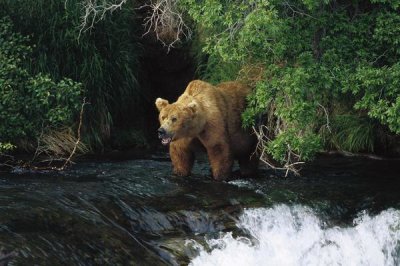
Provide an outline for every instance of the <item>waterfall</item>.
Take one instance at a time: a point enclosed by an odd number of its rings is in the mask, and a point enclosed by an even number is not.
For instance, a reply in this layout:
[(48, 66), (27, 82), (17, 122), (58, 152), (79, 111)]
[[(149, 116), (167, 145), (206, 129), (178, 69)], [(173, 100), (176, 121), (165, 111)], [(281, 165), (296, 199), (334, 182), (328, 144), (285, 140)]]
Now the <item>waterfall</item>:
[(352, 225), (327, 226), (312, 209), (302, 206), (277, 205), (271, 208), (264, 208), (246, 209), (237, 223), (238, 227), (247, 232), (247, 236), (235, 236), (231, 233), (222, 233), (219, 238), (206, 240), (207, 246), (205, 247), (194, 241), (187, 241), (199, 250), (199, 255), (192, 260), (190, 265), (216, 265), (220, 266), (227, 265), (274, 265), (278, 266), (317, 265), (400, 265), (400, 211), (393, 209), (386, 210), (377, 215), (373, 216), (363, 212), (354, 220)]

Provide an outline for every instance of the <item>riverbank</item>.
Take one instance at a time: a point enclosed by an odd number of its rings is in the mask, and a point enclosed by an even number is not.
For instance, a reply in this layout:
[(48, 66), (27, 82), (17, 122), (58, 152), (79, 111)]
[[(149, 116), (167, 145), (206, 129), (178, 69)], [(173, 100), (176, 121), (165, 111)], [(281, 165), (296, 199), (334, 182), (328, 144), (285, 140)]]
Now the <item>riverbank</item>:
[[(79, 154), (71, 158), (71, 163), (66, 166), (70, 167), (76, 164), (89, 161), (119, 161), (139, 159), (151, 159), (156, 154), (165, 154), (167, 160), (169, 160), (168, 149), (167, 147), (160, 147), (154, 142), (146, 147), (125, 149), (121, 150), (115, 149), (100, 153)], [(44, 157), (37, 159), (36, 162), (32, 162), (33, 154), (29, 153), (17, 153), (19, 154), (10, 155), (0, 154), (0, 172), (9, 172), (13, 170), (13, 168), (24, 168), (27, 170), (63, 170), (65, 169), (56, 169), (64, 164), (67, 158), (55, 159)], [(371, 161), (400, 161), (400, 157), (388, 156), (384, 156), (376, 154), (366, 153), (354, 153), (342, 151), (326, 151), (318, 153), (318, 154), (315, 160), (305, 164), (303, 168), (310, 169), (324, 161), (327, 158), (337, 158), (362, 160)], [(207, 160), (204, 153), (200, 153), (196, 155), (198, 156), (202, 162)], [(260, 168), (267, 169), (270, 167), (260, 162)], [(284, 170), (280, 170), (279, 172), (284, 172)], [(301, 175), (302, 171), (299, 172)]]

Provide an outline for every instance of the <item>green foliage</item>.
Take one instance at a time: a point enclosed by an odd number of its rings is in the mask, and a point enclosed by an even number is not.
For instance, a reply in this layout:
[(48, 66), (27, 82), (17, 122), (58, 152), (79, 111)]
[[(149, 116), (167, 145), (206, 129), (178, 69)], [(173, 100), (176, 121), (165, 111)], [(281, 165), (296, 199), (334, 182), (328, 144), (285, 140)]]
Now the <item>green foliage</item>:
[(0, 154), (14, 149), (16, 147), (10, 143), (1, 143), (0, 141)]
[[(396, 134), (400, 134), (400, 66), (398, 62), (400, 54), (400, 15), (398, 11), (400, 2), (381, 0), (341, 2), (326, 0), (296, 0), (284, 1), (270, 0), (234, 1), (184, 0), (182, 5), (194, 22), (203, 45), (202, 50), (210, 66), (203, 76), (218, 80), (214, 74), (223, 72), (227, 65), (235, 65), (238, 69), (256, 64), (264, 66), (264, 74), (258, 80), (253, 93), (249, 98), (248, 108), (243, 115), (244, 126), (258, 126), (261, 116), (269, 118), (264, 123), (267, 129), (266, 135), (271, 139), (265, 148), (274, 159), (282, 163), (288, 162), (288, 154), (293, 153), (299, 156), (298, 160), (309, 160), (324, 146), (351, 151), (372, 151), (378, 122)], [(244, 72), (237, 71), (239, 76)]]
[(329, 146), (330, 145), (339, 150), (343, 150), (351, 152), (364, 151), (370, 152), (374, 151), (374, 132), (375, 126), (369, 119), (349, 114), (345, 114), (343, 115), (338, 115), (333, 118), (331, 127), (333, 132), (332, 136), (327, 135), (327, 141), (326, 145)]
[[(107, 13), (104, 18), (100, 21), (92, 15), (88, 17), (89, 25), (93, 18), (96, 22), (93, 28), (81, 31), (82, 1), (78, 0), (35, 1), (15, 0), (0, 0), (1, 9), (0, 13), (9, 14), (16, 25), (16, 30), (32, 36), (31, 40), (35, 45), (33, 49), (32, 59), (24, 62), (31, 73), (47, 73), (54, 79), (60, 79), (66, 77), (79, 81), (84, 85), (84, 94), (90, 103), (85, 110), (84, 132), (85, 142), (91, 144), (91, 148), (101, 148), (109, 141), (113, 127), (123, 127), (127, 122), (131, 126), (140, 126), (143, 121), (139, 119), (149, 106), (146, 93), (140, 88), (137, 80), (139, 69), (138, 62), (141, 51), (137, 38), (137, 29), (142, 26), (136, 20), (135, 10), (132, 2), (126, 4), (123, 9), (112, 13)], [(137, 113), (138, 119), (132, 120), (131, 113)]]
[(202, 34), (201, 38), (204, 42), (203, 51), (208, 54), (218, 56), (222, 62), (229, 62), (242, 63), (253, 57), (267, 57), (279, 55), (283, 49), (282, 44), (275, 42), (279, 35), (283, 34), (282, 29), (283, 25), (277, 17), (276, 11), (270, 7), (269, 1), (263, 0), (241, 1), (203, 1), (185, 0), (180, 2), (182, 8), (187, 10), (192, 19), (197, 23), (199, 33)]
[[(204, 79), (214, 84), (216, 84), (225, 81), (230, 81), (236, 79), (237, 76), (240, 70), (240, 64), (231, 63), (227, 63), (221, 64), (220, 58), (211, 55), (211, 56), (207, 58), (207, 63), (205, 64), (202, 63), (203, 58), (198, 59), (199, 65), (196, 72), (200, 76)], [(194, 51), (197, 55), (200, 51)]]
[(267, 149), (268, 153), (277, 161), (284, 163), (288, 161), (288, 155), (291, 151), (298, 155), (298, 159), (309, 160), (313, 158), (316, 152), (322, 148), (321, 137), (313, 131), (317, 125), (318, 117), (321, 112), (319, 104), (321, 100), (319, 96), (309, 84), (318, 83), (315, 77), (318, 73), (318, 69), (305, 67), (287, 68), (283, 69), (274, 65), (270, 65), (267, 69), (266, 74), (268, 77), (266, 80), (258, 82), (253, 94), (249, 96), (248, 109), (242, 114), (244, 126), (255, 126), (255, 116), (264, 112), (273, 112), (274, 118), (274, 124), (269, 123), (269, 131), (278, 132), (268, 144)]
[(353, 76), (349, 79), (347, 87), (344, 89), (351, 91), (354, 95), (359, 96), (360, 99), (355, 103), (354, 108), (358, 110), (367, 110), (369, 117), (377, 119), (383, 124), (387, 125), (395, 134), (400, 134), (400, 64), (397, 63), (389, 67), (386, 66), (378, 68), (370, 66), (366, 66), (358, 69)]
[(388, 5), (394, 9), (396, 9), (400, 7), (400, 1), (398, 0), (371, 0), (371, 3), (380, 3)]
[(15, 144), (23, 139), (30, 141), (35, 140), (44, 128), (56, 128), (65, 125), (71, 125), (74, 121), (74, 117), (80, 106), (82, 89), (81, 84), (65, 78), (57, 82), (47, 75), (39, 73), (33, 75), (25, 68), (23, 63), (31, 56), (32, 48), (26, 44), (30, 38), (24, 37), (20, 34), (13, 32), (12, 24), (9, 18), (5, 17), (0, 20), (0, 121), (3, 121), (0, 125), (0, 150), (10, 150), (15, 146), (9, 143)]
[(305, 161), (313, 159), (315, 155), (315, 151), (321, 150), (321, 141), (319, 136), (315, 134), (311, 131), (300, 132), (295, 128), (291, 128), (284, 131), (276, 135), (274, 139), (269, 142), (266, 147), (267, 152), (271, 155), (273, 159), (281, 163), (291, 163), (297, 161), (298, 158)]

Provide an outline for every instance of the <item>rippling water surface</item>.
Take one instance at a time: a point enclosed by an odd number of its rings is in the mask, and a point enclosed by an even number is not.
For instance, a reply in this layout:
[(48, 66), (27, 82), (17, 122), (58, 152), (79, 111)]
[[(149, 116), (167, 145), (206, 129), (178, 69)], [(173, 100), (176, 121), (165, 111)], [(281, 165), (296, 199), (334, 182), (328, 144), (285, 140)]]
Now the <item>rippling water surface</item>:
[(375, 161), (359, 158), (322, 157), (304, 171), (302, 177), (283, 178), (282, 174), (269, 170), (262, 170), (259, 178), (237, 180), (219, 183), (210, 180), (208, 163), (201, 161), (197, 163), (192, 177), (182, 178), (171, 176), (171, 164), (166, 155), (162, 154), (138, 160), (82, 162), (62, 173), (42, 172), (28, 172), (17, 169), (12, 173), (0, 173), (0, 249), (4, 253), (16, 251), (9, 265), (232, 265), (400, 265), (400, 161)]

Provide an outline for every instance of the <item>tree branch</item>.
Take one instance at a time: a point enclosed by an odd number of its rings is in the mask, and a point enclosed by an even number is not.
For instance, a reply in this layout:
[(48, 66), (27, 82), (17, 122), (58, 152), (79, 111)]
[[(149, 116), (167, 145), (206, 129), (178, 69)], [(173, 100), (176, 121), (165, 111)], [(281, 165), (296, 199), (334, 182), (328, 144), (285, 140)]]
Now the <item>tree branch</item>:
[[(148, 34), (151, 32), (155, 34), (157, 40), (167, 47), (168, 51), (184, 39), (191, 39), (192, 31), (190, 28), (185, 22), (182, 15), (177, 6), (178, 0), (148, 0), (148, 3), (142, 5), (137, 8), (139, 10), (144, 10), (148, 11), (146, 16), (143, 21), (143, 25), (145, 28), (145, 32), (143, 36)], [(127, 0), (117, 0), (111, 4), (106, 1), (94, 0), (82, 0), (83, 10), (83, 14), (81, 18), (79, 37), (82, 33), (92, 29), (96, 23), (104, 19), (106, 14), (122, 8), (127, 2)]]

